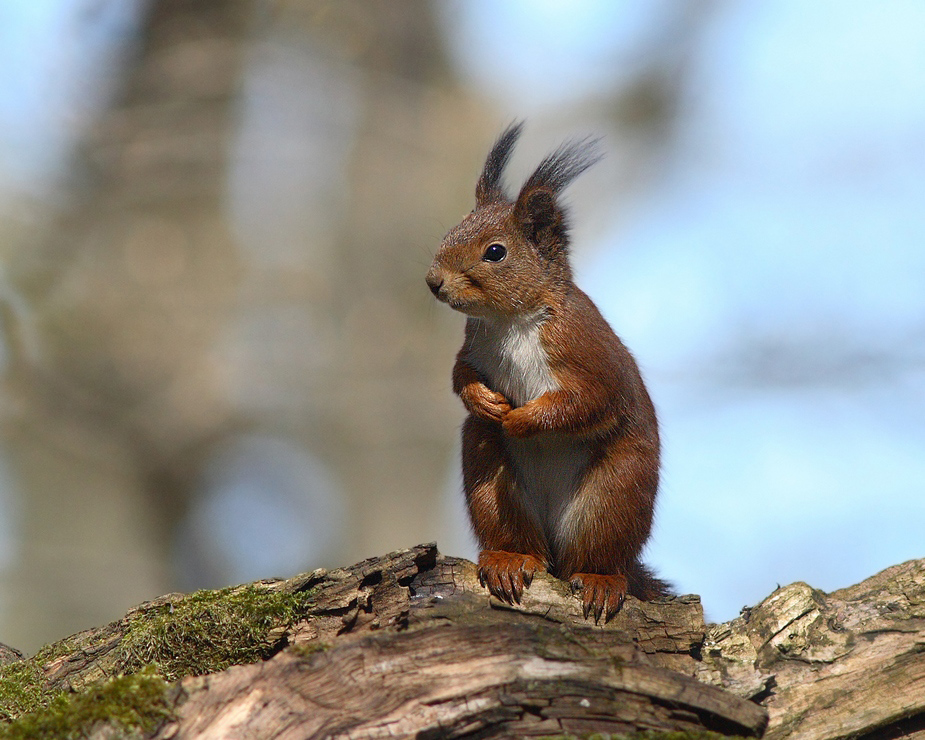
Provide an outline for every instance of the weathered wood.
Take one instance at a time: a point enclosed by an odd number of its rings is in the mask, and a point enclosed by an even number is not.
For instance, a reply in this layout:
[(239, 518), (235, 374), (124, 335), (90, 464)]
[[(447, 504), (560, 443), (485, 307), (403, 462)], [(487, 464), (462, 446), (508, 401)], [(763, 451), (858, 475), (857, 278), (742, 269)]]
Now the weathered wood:
[[(586, 628), (593, 626), (583, 617), (581, 604), (567, 584), (546, 574), (538, 574), (530, 588), (525, 591), (521, 604), (512, 606), (491, 597), (478, 581), (475, 565), (468, 560), (438, 556), (435, 545), (424, 545), (359, 564), (349, 569), (311, 574), (304, 587), (317, 587), (316, 601), (307, 621), (294, 629), (291, 639), (295, 645), (305, 645), (316, 639), (324, 642), (340, 634), (390, 626), (406, 627), (411, 624), (437, 619), (446, 621), (479, 620), (498, 623), (507, 611), (541, 618), (546, 621)], [(695, 675), (697, 662), (693, 656), (702, 643), (705, 629), (699, 596), (684, 596), (648, 604), (629, 597), (624, 608), (611, 622), (594, 628), (614, 633), (637, 644), (658, 665)], [(295, 580), (279, 584), (280, 589), (298, 587)]]
[[(762, 708), (658, 665), (681, 663), (701, 643), (704, 630), (699, 600), (687, 598), (646, 605), (631, 599), (625, 611), (605, 627), (592, 625), (581, 616), (581, 606), (566, 585), (548, 576), (538, 576), (518, 607), (491, 599), (478, 583), (473, 563), (455, 558), (438, 558), (432, 545), (365, 562), (346, 570), (312, 574), (298, 587), (316, 589), (316, 605), (291, 634), (292, 648), (262, 663), (180, 683), (176, 721), (163, 728), (159, 737), (426, 737), (550, 735), (566, 732), (711, 729), (753, 735), (761, 732), (767, 719)], [(312, 651), (333, 641), (333, 647)]]
[[(760, 736), (771, 714), (765, 737), (822, 740), (849, 738), (925, 738), (925, 559), (897, 566), (848, 589), (825, 594), (800, 583), (786, 586), (729, 623), (705, 627), (698, 597), (680, 597), (650, 604), (628, 599), (623, 611), (606, 626), (587, 622), (567, 584), (540, 573), (517, 606), (496, 601), (479, 584), (473, 563), (439, 555), (434, 545), (422, 545), (344, 568), (191, 595), (172, 594), (134, 608), (121, 620), (52, 645), (35, 658), (0, 665), (0, 676), (33, 677), (46, 697), (56, 691), (93, 692), (102, 679), (152, 666), (172, 684), (158, 697), (139, 737), (167, 738), (244, 737), (516, 737), (644, 730), (709, 730)], [(116, 706), (120, 691), (138, 684), (157, 695), (157, 675), (107, 691)], [(83, 733), (108, 738), (116, 725), (97, 717)], [(18, 713), (4, 705), (5, 717)]]
[(586, 628), (563, 629), (553, 623), (515, 618), (493, 624), (466, 626), (435, 623), (395, 634), (371, 634), (307, 656), (289, 650), (266, 662), (182, 682), (177, 722), (162, 729), (161, 738), (236, 737), (302, 738), (307, 737), (455, 737), (473, 734), (502, 737), (558, 734), (571, 731), (628, 732), (641, 729), (680, 730), (710, 729), (755, 734), (763, 728), (766, 714), (758, 706), (695, 681), (682, 674), (648, 665), (638, 649), (608, 632)]
[[(121, 621), (76, 635), (51, 649), (37, 667), (45, 689), (79, 691), (108, 676), (135, 671), (152, 662), (167, 679), (178, 679), (168, 701), (176, 718), (160, 726), (157, 737), (372, 737), (383, 736), (546, 735), (567, 732), (708, 729), (759, 735), (767, 719), (763, 708), (693, 678), (705, 629), (698, 598), (686, 597), (645, 604), (629, 598), (624, 611), (606, 625), (595, 625), (582, 618), (581, 605), (566, 584), (541, 573), (516, 607), (494, 600), (479, 584), (473, 563), (440, 556), (432, 543), (365, 561), (349, 568), (315, 572), (284, 581), (259, 582), (223, 592), (166, 596), (131, 610)], [(157, 644), (165, 635), (176, 640), (175, 653), (201, 646), (202, 662), (191, 662)], [(238, 627), (256, 619), (262, 620), (260, 629)], [(212, 655), (215, 641), (233, 643)], [(230, 662), (251, 663), (228, 668)]]
[(704, 681), (725, 688), (746, 698), (757, 698), (769, 709), (770, 721), (766, 737), (812, 740), (864, 737), (878, 738), (925, 737), (925, 559), (894, 566), (852, 587), (826, 594), (800, 582), (781, 588), (731, 622), (714, 626), (708, 631), (698, 676)]
[(2, 643), (0, 643), (0, 665), (4, 665), (14, 663), (24, 658), (24, 655), (18, 650)]

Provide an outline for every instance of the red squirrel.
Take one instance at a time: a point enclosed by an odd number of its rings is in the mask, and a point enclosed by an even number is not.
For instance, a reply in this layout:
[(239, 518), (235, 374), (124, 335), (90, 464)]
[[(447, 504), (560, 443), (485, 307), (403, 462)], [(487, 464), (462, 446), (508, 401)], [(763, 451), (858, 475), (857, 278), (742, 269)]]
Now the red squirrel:
[(646, 601), (670, 594), (669, 587), (640, 562), (639, 555), (650, 533), (659, 475), (659, 438), (656, 413), (633, 357), (585, 293), (574, 284), (569, 259), (568, 219), (558, 195), (571, 181), (600, 159), (593, 140), (566, 142), (541, 162), (512, 202), (505, 196), (500, 179), (523, 126), (519, 122), (507, 128), (493, 145), (476, 186), (476, 208), (445, 236), (425, 280), (438, 300), (467, 315), (465, 339), (452, 371), (453, 387), (469, 413), (462, 428), (462, 462), (465, 495), (473, 528), (482, 549), (478, 559), (479, 580), (493, 595), (510, 603), (517, 602), (537, 571), (544, 569), (582, 593), (584, 617), (607, 621), (621, 609), (626, 592)]

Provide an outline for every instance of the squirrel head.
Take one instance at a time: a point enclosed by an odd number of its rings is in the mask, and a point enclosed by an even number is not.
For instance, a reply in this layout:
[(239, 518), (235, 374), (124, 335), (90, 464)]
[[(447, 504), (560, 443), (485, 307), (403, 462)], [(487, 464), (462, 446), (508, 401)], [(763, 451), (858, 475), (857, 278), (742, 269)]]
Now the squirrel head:
[(594, 139), (566, 142), (545, 158), (527, 179), (514, 202), (506, 198), (501, 181), (503, 172), (522, 129), (522, 121), (508, 127), (498, 138), (489, 154), (477, 183), (475, 209), (445, 236), (426, 278), (428, 285), (435, 296), (455, 309), (474, 317), (512, 319), (541, 310), (549, 306), (551, 296), (571, 282), (571, 270), (568, 257), (569, 240), (567, 214), (559, 199), (560, 192), (575, 178), (600, 159)]

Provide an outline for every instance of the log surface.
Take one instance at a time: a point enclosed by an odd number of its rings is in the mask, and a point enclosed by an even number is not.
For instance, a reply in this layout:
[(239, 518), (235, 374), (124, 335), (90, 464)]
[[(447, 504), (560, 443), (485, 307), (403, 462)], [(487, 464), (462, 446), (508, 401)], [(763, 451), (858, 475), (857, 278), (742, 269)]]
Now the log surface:
[(339, 570), (284, 582), (278, 588), (315, 588), (315, 606), (289, 636), (291, 646), (270, 660), (208, 676), (185, 679), (178, 688), (177, 719), (162, 728), (158, 738), (247, 737), (526, 737), (573, 733), (708, 729), (746, 735), (759, 735), (766, 722), (766, 712), (757, 705), (693, 679), (696, 661), (691, 653), (703, 642), (704, 628), (699, 600), (690, 596), (647, 605), (634, 600), (604, 628), (583, 620), (580, 603), (564, 584), (548, 576), (538, 576), (518, 607), (495, 601), (478, 583), (474, 564), (461, 559), (438, 557), (435, 546), (425, 545)]
[(769, 709), (770, 721), (766, 737), (814, 740), (863, 737), (878, 738), (925, 738), (925, 560), (914, 560), (887, 569), (855, 586), (826, 594), (800, 582), (781, 588), (733, 621), (711, 627), (706, 636), (702, 664), (698, 672), (700, 679), (748, 698), (758, 699)]
[[(727, 734), (815, 740), (846, 738), (925, 738), (925, 559), (895, 566), (851, 588), (826, 594), (799, 582), (780, 589), (729, 623), (705, 626), (698, 596), (683, 596), (645, 604), (629, 597), (622, 611), (605, 626), (583, 619), (580, 602), (566, 583), (540, 573), (517, 606), (494, 600), (478, 583), (475, 566), (470, 561), (440, 555), (432, 543), (367, 560), (348, 568), (314, 572), (286, 580), (260, 582), (219, 593), (233, 606), (231, 616), (218, 617), (212, 632), (195, 633), (197, 650), (220, 640), (252, 642), (225, 660), (191, 667), (139, 642), (139, 625), (186, 614), (215, 616), (209, 594), (169, 595), (140, 606), (115, 623), (71, 637), (52, 647), (39, 667), (46, 687), (79, 692), (113, 675), (131, 672), (153, 662), (171, 683), (167, 691), (168, 718), (135, 736), (150, 738), (238, 738), (525, 737), (609, 732), (710, 730)], [(297, 609), (257, 611), (248, 599), (287, 598)], [(237, 629), (239, 603), (248, 605), (247, 620), (258, 614), (263, 628), (254, 632)], [(100, 722), (85, 735), (110, 738), (114, 727)], [(206, 612), (189, 611), (201, 602)]]

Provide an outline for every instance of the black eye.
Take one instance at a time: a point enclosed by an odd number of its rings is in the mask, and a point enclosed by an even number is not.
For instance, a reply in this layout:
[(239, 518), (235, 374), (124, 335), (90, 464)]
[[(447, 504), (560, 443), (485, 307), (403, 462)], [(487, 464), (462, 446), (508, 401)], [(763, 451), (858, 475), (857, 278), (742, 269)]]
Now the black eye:
[(494, 262), (499, 262), (505, 258), (507, 251), (503, 245), (495, 242), (487, 247), (482, 257), (483, 261)]

